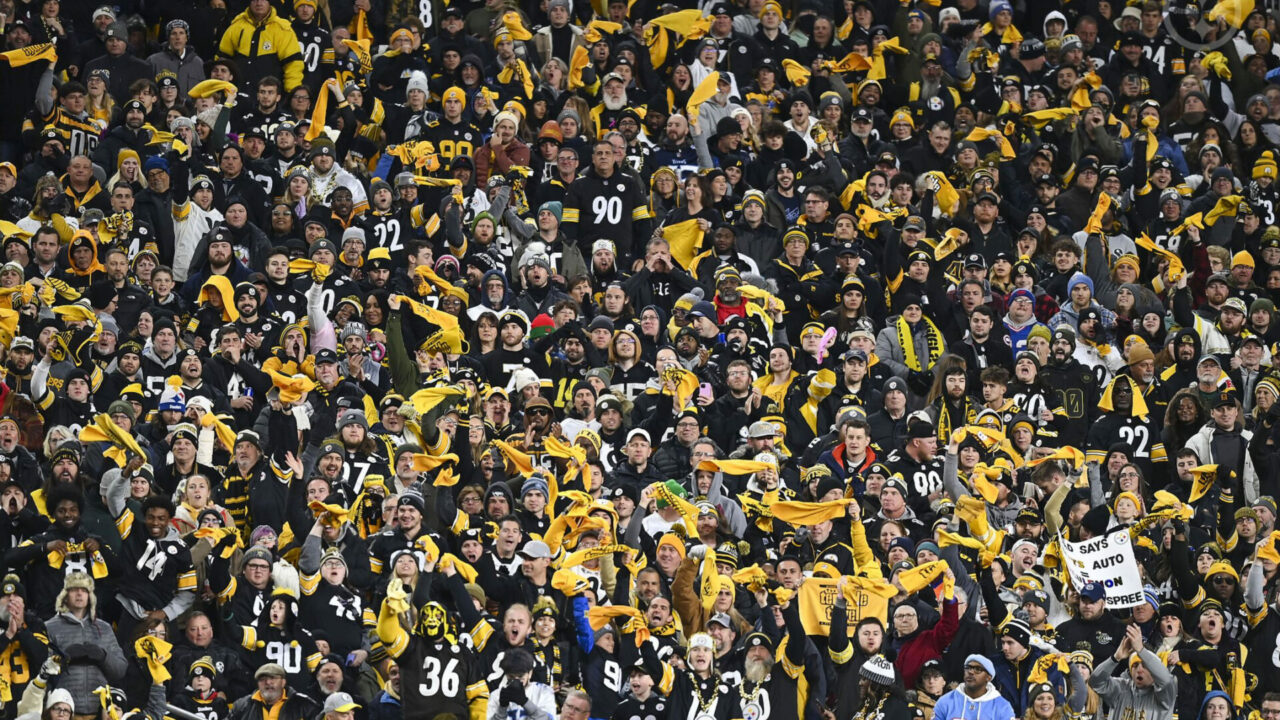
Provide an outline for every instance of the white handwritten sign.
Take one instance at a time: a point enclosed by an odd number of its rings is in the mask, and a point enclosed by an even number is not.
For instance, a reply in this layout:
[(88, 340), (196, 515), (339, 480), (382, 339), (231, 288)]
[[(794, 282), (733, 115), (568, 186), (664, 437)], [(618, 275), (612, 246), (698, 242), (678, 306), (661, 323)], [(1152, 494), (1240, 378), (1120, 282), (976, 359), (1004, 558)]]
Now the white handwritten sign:
[(1107, 606), (1118, 608), (1138, 606), (1144, 602), (1142, 581), (1129, 534), (1127, 530), (1118, 530), (1107, 535), (1079, 542), (1073, 542), (1061, 538), (1062, 554), (1073, 583), (1077, 589), (1091, 581), (1101, 583), (1106, 591)]

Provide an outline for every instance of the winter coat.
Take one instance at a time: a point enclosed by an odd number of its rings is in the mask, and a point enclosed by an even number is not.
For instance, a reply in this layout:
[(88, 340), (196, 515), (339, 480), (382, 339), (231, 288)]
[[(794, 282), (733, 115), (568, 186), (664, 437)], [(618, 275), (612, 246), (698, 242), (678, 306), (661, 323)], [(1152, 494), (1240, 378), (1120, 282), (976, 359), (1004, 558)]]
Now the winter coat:
[[(1242, 428), (1239, 432), (1242, 442), (1243, 466), (1243, 475), (1240, 480), (1244, 489), (1246, 502), (1252, 504), (1257, 498), (1259, 494), (1259, 483), (1252, 456), (1248, 449), (1253, 437), (1253, 433)], [(1203, 427), (1188, 440), (1185, 447), (1196, 452), (1201, 464), (1217, 464), (1212, 442), (1218, 429), (1212, 422)]]
[[(76, 708), (91, 708), (98, 706), (98, 698), (93, 692), (96, 688), (121, 681), (127, 668), (127, 662), (110, 624), (96, 618), (92, 612), (82, 619), (69, 612), (61, 612), (46, 623), (46, 628), (51, 645), (72, 658), (65, 665), (55, 682), (56, 688), (66, 690), (72, 695)], [(78, 645), (88, 645), (100, 647), (106, 653), (101, 661), (77, 660), (70, 649)]]
[(939, 659), (953, 638), (958, 628), (958, 607), (954, 600), (945, 601), (941, 619), (930, 629), (919, 631), (906, 640), (898, 649), (895, 664), (902, 675), (904, 686), (915, 687), (923, 665), (930, 660)]

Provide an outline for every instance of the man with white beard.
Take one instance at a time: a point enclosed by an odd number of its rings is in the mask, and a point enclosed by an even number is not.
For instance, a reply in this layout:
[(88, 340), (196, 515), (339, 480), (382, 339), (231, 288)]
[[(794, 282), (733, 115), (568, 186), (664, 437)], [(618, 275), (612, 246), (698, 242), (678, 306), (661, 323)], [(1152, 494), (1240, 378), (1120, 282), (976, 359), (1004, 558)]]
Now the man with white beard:
[(708, 100), (699, 106), (700, 127), (709, 129), (715, 128), (720, 119), (731, 117), (737, 109), (744, 109), (738, 103), (730, 102), (731, 97), (738, 95), (738, 91), (732, 74), (722, 72), (717, 82), (717, 92)]
[(600, 131), (602, 138), (604, 132), (617, 129), (618, 123), (628, 103), (626, 88), (626, 81), (617, 72), (610, 72), (604, 77), (601, 94), (601, 104), (595, 106), (591, 111), (591, 115)]
[[(953, 120), (956, 108), (962, 103), (959, 92), (949, 84), (949, 79), (945, 74), (939, 57), (928, 52), (924, 57), (921, 68), (921, 80), (910, 84), (908, 97), (913, 101), (920, 101), (922, 105), (924, 126), (928, 126), (939, 120)], [(917, 127), (921, 127), (921, 119), (917, 116)]]
[[(816, 717), (821, 711), (820, 701), (826, 697), (825, 675), (804, 630), (796, 603), (789, 602), (782, 606), (767, 607), (762, 621), (767, 625), (771, 622), (785, 625), (785, 633), (779, 643), (780, 651), (775, 649), (774, 641), (763, 632), (753, 632), (744, 640), (745, 656), (739, 693), (741, 717), (759, 720), (800, 720), (811, 713)], [(800, 682), (803, 675), (807, 685)]]

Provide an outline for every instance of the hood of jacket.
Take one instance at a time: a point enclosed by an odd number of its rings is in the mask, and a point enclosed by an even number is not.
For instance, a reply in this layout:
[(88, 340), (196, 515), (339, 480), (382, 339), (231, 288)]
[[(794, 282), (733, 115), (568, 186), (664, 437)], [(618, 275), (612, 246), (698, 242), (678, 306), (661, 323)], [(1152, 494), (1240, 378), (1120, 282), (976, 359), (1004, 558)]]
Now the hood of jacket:
[(224, 322), (235, 322), (240, 318), (234, 302), (234, 291), (230, 281), (226, 276), (218, 275), (211, 275), (201, 288), (198, 299), (199, 303), (203, 304), (209, 301), (212, 296), (216, 294), (222, 302), (221, 314)]
[[(105, 268), (98, 258), (99, 250), (97, 240), (89, 230), (78, 230), (73, 235), (72, 240), (68, 243), (66, 251), (67, 268), (68, 272), (80, 276), (86, 276), (98, 272), (105, 272)], [(72, 259), (74, 250), (87, 244), (93, 252), (92, 260), (88, 268), (83, 270), (76, 267)]]
[(1200, 718), (1205, 718), (1205, 711), (1208, 704), (1213, 698), (1221, 698), (1226, 701), (1229, 709), (1229, 718), (1233, 718), (1237, 717), (1232, 700), (1228, 694), (1220, 690), (1215, 690), (1206, 694), (1201, 704), (1197, 717)]

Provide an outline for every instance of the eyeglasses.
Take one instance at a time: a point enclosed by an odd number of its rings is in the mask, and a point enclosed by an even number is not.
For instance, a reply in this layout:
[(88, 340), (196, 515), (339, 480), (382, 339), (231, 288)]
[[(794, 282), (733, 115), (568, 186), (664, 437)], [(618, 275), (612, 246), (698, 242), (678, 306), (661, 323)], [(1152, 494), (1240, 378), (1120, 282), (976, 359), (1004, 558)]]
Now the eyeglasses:
[(964, 672), (969, 673), (969, 672), (978, 673), (980, 672), (985, 673), (986, 669), (982, 666), (975, 664), (970, 665), (966, 665), (964, 668)]

